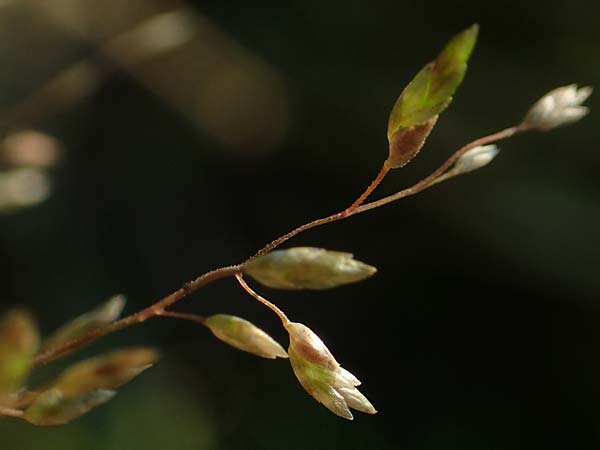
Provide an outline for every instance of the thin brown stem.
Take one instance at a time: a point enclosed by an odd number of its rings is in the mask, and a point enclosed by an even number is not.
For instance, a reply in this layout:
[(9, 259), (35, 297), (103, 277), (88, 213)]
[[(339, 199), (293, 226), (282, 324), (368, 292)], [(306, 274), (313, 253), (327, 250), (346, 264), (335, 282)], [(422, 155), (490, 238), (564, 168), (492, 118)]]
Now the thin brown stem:
[(390, 169), (387, 163), (385, 161), (376, 177), (367, 188), (352, 204), (352, 205), (345, 210), (345, 214), (349, 215), (367, 199), (370, 195), (378, 186), (383, 180), (388, 173)]
[(163, 298), (147, 308), (103, 327), (95, 329), (88, 333), (67, 342), (59, 347), (51, 348), (37, 355), (33, 361), (33, 367), (41, 366), (51, 361), (61, 357), (90, 343), (106, 335), (111, 333), (145, 321), (153, 317), (160, 315), (165, 309), (211, 282), (220, 279), (232, 276), (240, 271), (242, 265), (234, 265), (221, 268), (210, 271), (187, 283), (181, 288), (169, 295)]
[(108, 334), (145, 321), (153, 317), (162, 315), (174, 317), (180, 313), (171, 313), (165, 314), (165, 309), (211, 282), (223, 278), (234, 276), (249, 294), (278, 314), (284, 325), (290, 322), (283, 312), (273, 304), (252, 290), (244, 281), (241, 274), (243, 267), (246, 262), (273, 250), (283, 243), (301, 233), (310, 229), (346, 218), (384, 205), (415, 194), (435, 184), (439, 177), (445, 173), (463, 154), (475, 147), (492, 143), (512, 136), (517, 133), (528, 130), (524, 125), (518, 125), (475, 140), (461, 148), (452, 155), (437, 169), (427, 177), (412, 186), (387, 197), (365, 204), (360, 205), (374, 190), (387, 174), (389, 168), (384, 164), (378, 175), (360, 197), (348, 208), (335, 214), (306, 223), (270, 242), (244, 263), (212, 270), (187, 283), (181, 288), (150, 306), (140, 311), (108, 325), (91, 331), (84, 335), (69, 341), (58, 347), (51, 348), (37, 355), (33, 361), (33, 367), (38, 367), (80, 348)]
[(428, 176), (412, 186), (396, 193), (383, 198), (363, 205), (356, 209), (356, 214), (380, 207), (392, 202), (418, 193), (436, 184), (436, 180), (454, 164), (463, 154), (476, 147), (489, 144), (508, 138), (527, 129), (520, 125), (507, 128), (498, 132), (475, 140), (462, 147), (453, 154), (437, 169)]
[(244, 288), (244, 290), (248, 293), (254, 298), (266, 306), (274, 312), (280, 319), (283, 325), (287, 328), (287, 326), (290, 322), (285, 313), (274, 304), (269, 301), (254, 291), (245, 281), (242, 274), (238, 272), (235, 276), (240, 285)]
[(0, 406), (0, 416), (11, 417), (18, 418), (22, 418), (24, 414), (24, 412), (20, 410), (2, 406)]
[(202, 324), (205, 325), (206, 318), (202, 316), (193, 314), (177, 312), (169, 311), (163, 311), (159, 313), (158, 312), (157, 316), (174, 318), (186, 320)]
[(254, 255), (247, 260), (246, 262), (268, 253), (276, 248), (283, 243), (301, 233), (307, 230), (348, 217), (356, 212), (356, 210), (350, 214), (346, 214), (346, 210), (340, 212), (324, 218), (317, 219), (302, 225), (287, 233), (274, 240), (265, 246)]
[[(459, 157), (468, 151), (478, 146), (489, 144), (512, 136), (517, 133), (527, 131), (523, 125), (510, 127), (503, 130), (475, 140), (462, 147), (453, 154), (437, 169), (427, 177), (410, 187), (391, 195), (376, 201), (361, 205), (354, 209), (348, 208), (345, 210), (323, 218), (317, 219), (302, 225), (267, 244), (247, 261), (270, 252), (283, 243), (301, 233), (310, 229), (333, 222), (379, 207), (392, 202), (415, 194), (435, 184), (435, 180), (453, 165)], [(366, 190), (369, 194), (373, 191)]]

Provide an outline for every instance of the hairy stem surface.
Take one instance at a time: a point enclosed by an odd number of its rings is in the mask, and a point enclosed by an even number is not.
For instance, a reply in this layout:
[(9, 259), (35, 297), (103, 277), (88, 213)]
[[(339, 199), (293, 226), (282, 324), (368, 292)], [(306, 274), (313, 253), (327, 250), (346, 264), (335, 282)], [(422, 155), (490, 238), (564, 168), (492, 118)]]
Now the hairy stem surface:
[(51, 348), (37, 355), (33, 361), (33, 367), (41, 366), (76, 350), (108, 334), (145, 321), (153, 317), (162, 316), (191, 320), (202, 323), (203, 317), (182, 313), (168, 312), (164, 310), (206, 285), (219, 279), (235, 276), (242, 287), (256, 299), (277, 313), (284, 325), (290, 322), (281, 310), (252, 290), (243, 279), (241, 274), (244, 264), (257, 257), (269, 253), (283, 243), (305, 231), (383, 206), (394, 201), (416, 194), (436, 184), (444, 173), (466, 152), (478, 146), (490, 144), (527, 130), (525, 125), (517, 125), (475, 140), (462, 147), (453, 154), (431, 174), (415, 184), (396, 193), (366, 204), (362, 204), (381, 182), (389, 171), (387, 164), (383, 165), (378, 175), (362, 194), (347, 208), (340, 212), (304, 224), (270, 242), (243, 263), (212, 270), (185, 284), (179, 289), (148, 307), (138, 312), (103, 327), (95, 329), (84, 335), (67, 342), (59, 347)]
[(111, 333), (145, 321), (151, 318), (162, 314), (166, 308), (170, 306), (206, 285), (216, 280), (232, 276), (241, 270), (241, 265), (234, 265), (213, 270), (202, 275), (192, 281), (185, 284), (181, 288), (148, 307), (138, 312), (103, 327), (94, 330), (80, 337), (74, 339), (56, 348), (51, 348), (46, 351), (39, 354), (33, 359), (33, 367), (38, 367), (67, 354), (88, 344), (106, 335)]
[[(519, 132), (525, 131), (524, 127), (519, 125), (507, 128), (498, 132), (475, 140), (462, 147), (453, 154), (437, 169), (428, 176), (412, 186), (396, 193), (375, 201), (358, 206), (354, 208), (352, 206), (338, 213), (306, 223), (272, 241), (260, 250), (248, 260), (250, 260), (270, 252), (286, 241), (305, 231), (322, 225), (340, 220), (387, 204), (400, 199), (413, 195), (422, 191), (435, 184), (436, 179), (452, 166), (460, 157), (468, 151), (478, 146), (490, 144), (510, 137)], [(383, 178), (379, 179), (379, 175), (373, 183), (378, 180), (376, 186), (380, 183)], [(374, 188), (364, 192), (370, 194)], [(380, 173), (384, 175), (388, 172), (383, 173), (385, 166)]]

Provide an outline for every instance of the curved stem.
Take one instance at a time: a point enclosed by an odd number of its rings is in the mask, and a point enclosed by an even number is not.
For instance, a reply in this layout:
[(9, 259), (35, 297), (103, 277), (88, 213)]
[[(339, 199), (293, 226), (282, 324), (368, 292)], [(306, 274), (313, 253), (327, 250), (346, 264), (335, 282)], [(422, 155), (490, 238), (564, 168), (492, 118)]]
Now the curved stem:
[(285, 313), (274, 304), (269, 301), (254, 291), (245, 281), (242, 274), (238, 272), (235, 276), (240, 285), (244, 288), (244, 290), (257, 300), (266, 306), (274, 312), (280, 319), (285, 328), (290, 322)]
[(232, 276), (241, 270), (241, 265), (234, 265), (212, 270), (185, 284), (181, 288), (169, 295), (163, 298), (147, 308), (103, 327), (95, 329), (84, 335), (69, 341), (59, 347), (51, 348), (37, 355), (33, 360), (32, 367), (38, 367), (63, 356), (92, 342), (99, 338), (111, 333), (145, 321), (151, 318), (162, 314), (166, 308), (189, 295), (205, 285), (215, 280)]
[(527, 131), (523, 125), (510, 127), (498, 132), (475, 140), (462, 147), (453, 154), (437, 169), (428, 176), (412, 186), (396, 193), (375, 201), (363, 205), (356, 209), (355, 213), (361, 213), (369, 210), (374, 209), (392, 202), (418, 193), (435, 184), (438, 178), (447, 170), (464, 154), (468, 151), (476, 147), (493, 143), (510, 137), (520, 132)]
[[(504, 130), (482, 137), (471, 142), (462, 147), (453, 154), (437, 169), (428, 176), (412, 186), (387, 197), (353, 208), (352, 206), (343, 211), (304, 224), (274, 240), (266, 245), (245, 262), (270, 252), (286, 241), (307, 230), (326, 224), (340, 220), (384, 205), (392, 202), (415, 194), (435, 184), (437, 178), (452, 166), (458, 158), (468, 151), (478, 146), (489, 144), (512, 136), (528, 129), (522, 125), (505, 128)], [(385, 163), (380, 173), (381, 177), (380, 182), (387, 172), (384, 173)], [(366, 190), (365, 193), (370, 194), (374, 188)], [(379, 178), (379, 175), (374, 182)]]
[(244, 281), (241, 274), (244, 264), (257, 257), (270, 252), (288, 240), (307, 230), (352, 216), (387, 204), (400, 199), (413, 195), (426, 189), (441, 181), (440, 177), (465, 153), (475, 147), (488, 144), (510, 137), (519, 132), (527, 131), (527, 127), (521, 124), (475, 140), (465, 145), (448, 158), (445, 162), (427, 177), (410, 187), (381, 199), (360, 205), (375, 189), (386, 175), (389, 170), (385, 162), (377, 176), (365, 191), (357, 199), (351, 206), (342, 211), (323, 218), (317, 219), (300, 226), (274, 240), (266, 245), (243, 263), (212, 270), (185, 284), (181, 288), (146, 308), (138, 312), (103, 327), (95, 329), (58, 347), (51, 348), (39, 354), (33, 359), (32, 368), (38, 367), (80, 348), (106, 335), (160, 315), (183, 318), (182, 313), (165, 313), (165, 309), (209, 283), (218, 279), (235, 276), (244, 289), (256, 299), (277, 313), (284, 325), (290, 322), (283, 312), (273, 304), (252, 290)]

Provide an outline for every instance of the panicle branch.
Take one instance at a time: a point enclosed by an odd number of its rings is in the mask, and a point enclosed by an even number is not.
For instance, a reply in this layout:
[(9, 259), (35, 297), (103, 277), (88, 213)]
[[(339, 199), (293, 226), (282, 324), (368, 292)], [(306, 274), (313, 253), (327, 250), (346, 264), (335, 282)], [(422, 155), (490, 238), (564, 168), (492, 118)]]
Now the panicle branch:
[[(393, 194), (365, 203), (391, 170), (401, 168), (418, 155), (441, 114), (450, 103), (466, 72), (468, 60), (474, 48), (479, 28), (474, 24), (451, 39), (434, 60), (424, 66), (402, 92), (393, 107), (388, 124), (389, 153), (379, 172), (365, 190), (345, 210), (303, 224), (270, 242), (244, 262), (207, 272), (146, 308), (118, 320), (125, 300), (118, 297), (64, 325), (40, 346), (37, 328), (25, 312), (15, 312), (0, 324), (0, 361), (16, 361), (17, 371), (9, 371), (0, 365), (0, 416), (20, 418), (37, 425), (56, 425), (65, 423), (112, 398), (117, 388), (152, 365), (159, 355), (151, 348), (135, 348), (83, 361), (65, 372), (53, 386), (40, 393), (19, 389), (31, 370), (78, 350), (106, 335), (159, 316), (186, 320), (204, 325), (220, 340), (238, 349), (267, 358), (289, 358), (298, 380), (313, 397), (339, 416), (352, 420), (351, 408), (373, 414), (376, 409), (357, 388), (360, 383), (356, 377), (341, 367), (318, 336), (303, 324), (291, 322), (281, 309), (253, 290), (244, 279), (244, 274), (269, 287), (284, 289), (326, 289), (366, 279), (376, 273), (376, 268), (354, 259), (352, 254), (310, 247), (273, 251), (280, 245), (307, 230), (344, 219), (416, 194), (446, 180), (478, 169), (488, 164), (498, 153), (496, 142), (530, 130), (546, 131), (582, 119), (590, 110), (582, 104), (592, 93), (592, 87), (565, 86), (551, 91), (534, 104), (521, 123), (475, 140), (458, 149), (435, 170), (415, 184)], [(290, 336), (290, 345), (287, 353), (277, 342), (261, 329), (244, 319), (226, 314), (217, 314), (209, 317), (166, 310), (176, 303), (213, 281), (233, 276), (245, 291), (277, 315)]]

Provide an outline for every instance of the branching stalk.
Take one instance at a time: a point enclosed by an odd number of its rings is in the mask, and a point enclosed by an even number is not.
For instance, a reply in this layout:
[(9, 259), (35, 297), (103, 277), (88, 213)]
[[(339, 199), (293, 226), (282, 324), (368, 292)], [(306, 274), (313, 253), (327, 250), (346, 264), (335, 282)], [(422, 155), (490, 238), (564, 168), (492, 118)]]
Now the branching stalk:
[(353, 211), (363, 203), (378, 186), (383, 180), (389, 171), (390, 169), (385, 161), (380, 170), (380, 171), (376, 177), (367, 188), (352, 204), (352, 205), (345, 210), (345, 215), (351, 215)]
[[(462, 147), (453, 154), (437, 169), (428, 176), (412, 186), (396, 193), (376, 201), (364, 204), (355, 208), (351, 207), (338, 213), (306, 223), (272, 241), (252, 256), (249, 260), (270, 252), (286, 241), (307, 230), (352, 216), (387, 204), (392, 202), (418, 193), (435, 184), (437, 178), (450, 168), (460, 157), (468, 151), (476, 147), (493, 143), (510, 137), (516, 134), (528, 130), (524, 126), (520, 125), (507, 128), (501, 131), (475, 140)], [(377, 181), (375, 187), (380, 183), (387, 172), (382, 168), (380, 175), (383, 173), (382, 177), (378, 176), (375, 180), (373, 184)], [(374, 190), (369, 188), (366, 192), (370, 193)]]
[(453, 154), (437, 169), (428, 176), (417, 183), (410, 187), (376, 201), (365, 204), (356, 209), (354, 213), (360, 213), (383, 206), (387, 204), (406, 197), (411, 196), (437, 184), (436, 180), (443, 174), (463, 155), (470, 150), (476, 147), (493, 143), (513, 136), (528, 129), (522, 125), (510, 127), (498, 132), (475, 140), (462, 147)]
[(94, 341), (101, 337), (111, 333), (145, 321), (153, 317), (161, 315), (166, 308), (170, 306), (206, 285), (216, 280), (232, 276), (241, 270), (241, 265), (234, 265), (212, 270), (185, 284), (181, 288), (150, 306), (138, 312), (103, 327), (95, 329), (84, 335), (67, 342), (59, 347), (49, 349), (37, 355), (33, 361), (33, 367), (41, 366), (51, 361), (61, 357)]
[(84, 335), (67, 342), (57, 347), (46, 350), (36, 356), (33, 361), (33, 367), (41, 366), (81, 348), (106, 335), (145, 321), (153, 317), (160, 316), (178, 318), (202, 323), (203, 317), (192, 315), (164, 311), (169, 307), (208, 284), (219, 279), (235, 276), (242, 287), (256, 299), (274, 311), (285, 324), (290, 323), (285, 314), (274, 305), (251, 289), (243, 279), (241, 272), (245, 263), (259, 256), (269, 253), (283, 243), (305, 231), (383, 206), (394, 201), (416, 194), (450, 177), (443, 177), (444, 173), (466, 152), (478, 146), (489, 144), (508, 138), (520, 132), (527, 131), (527, 127), (521, 124), (475, 140), (465, 145), (449, 157), (444, 163), (428, 176), (412, 186), (393, 194), (369, 203), (363, 204), (390, 171), (385, 162), (377, 176), (362, 194), (349, 207), (338, 213), (306, 223), (279, 237), (266, 245), (255, 254), (243, 263), (212, 270), (185, 284), (179, 289), (148, 307), (138, 312), (105, 326), (95, 329)]

